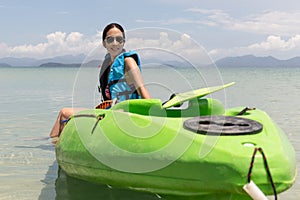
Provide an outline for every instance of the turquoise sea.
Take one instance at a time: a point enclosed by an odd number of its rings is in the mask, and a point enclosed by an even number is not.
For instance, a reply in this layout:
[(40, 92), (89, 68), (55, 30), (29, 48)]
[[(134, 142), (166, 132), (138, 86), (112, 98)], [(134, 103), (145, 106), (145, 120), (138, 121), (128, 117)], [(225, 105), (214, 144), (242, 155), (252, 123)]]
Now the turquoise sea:
[[(42, 68), (24, 67), (22, 68), (0, 68), (0, 112), (0, 200), (26, 200), (39, 199), (43, 200), (64, 199), (160, 199), (155, 195), (135, 192), (128, 190), (115, 188), (104, 185), (96, 185), (68, 177), (64, 172), (59, 170), (57, 164), (55, 156), (55, 149), (48, 136), (60, 108), (65, 107), (93, 107), (100, 101), (96, 86), (98, 73), (98, 69), (90, 68)], [(299, 103), (300, 95), (300, 68), (255, 68), (221, 68), (212, 72), (202, 72), (196, 73), (192, 70), (181, 68), (165, 68), (157, 66), (145, 68), (142, 73), (153, 97), (165, 100), (175, 91), (180, 92), (187, 91), (193, 88), (218, 85), (222, 83), (237, 82), (233, 86), (212, 96), (221, 100), (227, 107), (244, 106), (255, 107), (266, 111), (271, 117), (284, 131), (294, 147), (296, 152), (298, 166), (300, 166), (300, 108)], [(279, 199), (296, 200), (300, 199), (300, 178), (298, 177), (292, 188), (279, 195)]]

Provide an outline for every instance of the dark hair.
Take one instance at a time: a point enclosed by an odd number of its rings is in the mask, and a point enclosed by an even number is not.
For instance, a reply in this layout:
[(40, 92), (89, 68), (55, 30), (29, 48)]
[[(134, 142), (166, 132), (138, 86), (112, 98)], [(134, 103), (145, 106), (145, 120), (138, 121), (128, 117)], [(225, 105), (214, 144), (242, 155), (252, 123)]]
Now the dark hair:
[(104, 29), (102, 35), (102, 40), (104, 41), (107, 35), (107, 33), (110, 29), (115, 28), (119, 29), (122, 33), (124, 38), (125, 38), (125, 33), (123, 28), (120, 24), (116, 23), (111, 23), (107, 25)]

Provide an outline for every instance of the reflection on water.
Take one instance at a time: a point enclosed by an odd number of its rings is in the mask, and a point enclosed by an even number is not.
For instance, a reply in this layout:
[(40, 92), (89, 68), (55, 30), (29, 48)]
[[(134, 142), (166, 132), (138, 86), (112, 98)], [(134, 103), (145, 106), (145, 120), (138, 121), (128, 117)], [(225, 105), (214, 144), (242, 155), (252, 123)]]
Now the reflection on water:
[(117, 199), (132, 199), (159, 199), (154, 195), (146, 193), (141, 193), (123, 189), (113, 188), (106, 185), (95, 184), (74, 178), (67, 175), (63, 170), (59, 169), (58, 172), (58, 177), (55, 184), (56, 196), (55, 200), (64, 200), (68, 199), (72, 200), (79, 199)]
[(144, 192), (140, 192), (132, 190), (121, 188), (115, 188), (108, 185), (91, 183), (86, 181), (71, 177), (64, 172), (57, 164), (55, 161), (49, 168), (48, 172), (43, 182), (46, 183), (46, 187), (43, 188), (39, 197), (39, 200), (47, 199), (64, 200), (79, 200), (84, 199), (93, 200), (95, 199), (100, 200), (104, 199), (105, 200), (155, 200), (159, 199), (164, 200), (214, 200), (216, 199), (221, 200), (250, 200), (250, 198), (243, 196), (236, 196), (221, 194), (197, 196), (184, 196), (162, 195), (158, 195)]
[[(48, 183), (41, 193), (39, 197), (40, 200), (44, 199), (67, 200), (73, 200), (86, 199), (90, 200), (95, 199), (102, 199), (117, 200), (122, 199), (126, 200), (143, 199), (150, 200), (159, 199), (158, 195), (148, 193), (140, 192), (124, 189), (117, 188), (113, 188), (107, 185), (96, 184), (68, 176), (60, 167), (58, 167), (55, 161), (52, 166), (50, 166), (44, 182)], [(54, 183), (50, 180), (52, 179), (56, 169), (57, 177)], [(55, 192), (52, 191), (55, 190)]]

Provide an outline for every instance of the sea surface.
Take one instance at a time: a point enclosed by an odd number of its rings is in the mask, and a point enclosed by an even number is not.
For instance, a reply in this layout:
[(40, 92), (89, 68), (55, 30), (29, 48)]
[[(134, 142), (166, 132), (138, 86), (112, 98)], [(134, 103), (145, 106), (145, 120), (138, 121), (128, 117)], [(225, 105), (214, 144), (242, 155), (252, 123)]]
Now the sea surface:
[[(0, 68), (0, 158), (0, 200), (26, 200), (39, 199), (43, 200), (64, 199), (160, 199), (156, 195), (115, 188), (104, 185), (96, 185), (69, 177), (62, 171), (58, 167), (55, 156), (55, 148), (49, 138), (49, 133), (60, 109), (64, 107), (83, 107), (92, 108), (100, 102), (100, 97), (97, 91), (98, 69), (94, 68), (42, 68), (25, 67), (21, 68)], [(163, 101), (167, 100), (172, 93), (187, 91), (198, 88), (217, 85), (221, 83), (237, 82), (232, 86), (211, 96), (221, 100), (227, 108), (238, 106), (244, 106), (255, 107), (266, 111), (277, 124), (283, 129), (296, 151), (297, 163), (300, 167), (300, 108), (299, 104), (300, 96), (300, 68), (273, 68), (269, 67), (261, 68), (223, 68), (210, 70), (166, 67), (162, 66), (146, 67), (142, 71), (145, 82), (154, 98), (159, 98)], [(279, 195), (279, 199), (290, 200), (300, 200), (300, 180), (299, 175), (293, 187)]]

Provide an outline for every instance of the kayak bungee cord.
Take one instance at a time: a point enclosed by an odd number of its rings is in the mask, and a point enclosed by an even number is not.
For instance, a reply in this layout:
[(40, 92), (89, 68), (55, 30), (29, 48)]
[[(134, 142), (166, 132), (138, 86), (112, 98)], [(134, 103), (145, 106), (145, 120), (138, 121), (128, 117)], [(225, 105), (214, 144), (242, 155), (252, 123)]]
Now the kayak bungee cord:
[(259, 148), (255, 148), (252, 156), (250, 165), (247, 177), (247, 181), (248, 185), (252, 183), (250, 183), (251, 181), (252, 169), (254, 165), (254, 162), (257, 151), (259, 151), (261, 154), (263, 158), (264, 164), (269, 180), (270, 180), (274, 195), (275, 200), (277, 200), (277, 193), (275, 185), (273, 180), (272, 177), (269, 166), (268, 167), (267, 159), (264, 153), (262, 148), (260, 146)]
[(247, 111), (254, 110), (257, 108), (252, 108), (246, 107), (236, 115), (244, 115)]
[(77, 115), (73, 115), (71, 118), (64, 120), (61, 121), (61, 124), (66, 123), (68, 123), (72, 118), (85, 117), (95, 118), (98, 120), (95, 123), (95, 124), (92, 129), (91, 134), (93, 134), (95, 129), (97, 126), (100, 120), (102, 120), (105, 116), (105, 114), (96, 115), (94, 114), (79, 114)]
[(93, 134), (100, 120), (102, 120), (105, 116), (105, 114), (101, 114), (97, 116), (95, 117), (97, 117), (97, 121), (95, 123), (91, 132), (91, 136)]

